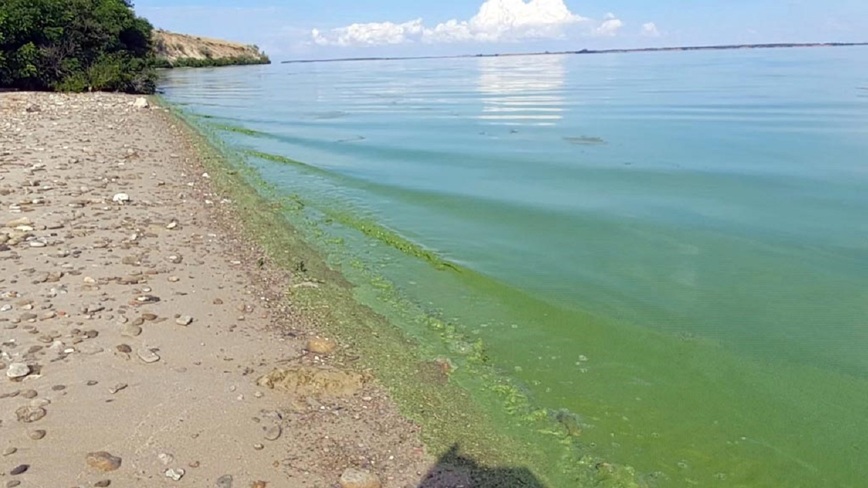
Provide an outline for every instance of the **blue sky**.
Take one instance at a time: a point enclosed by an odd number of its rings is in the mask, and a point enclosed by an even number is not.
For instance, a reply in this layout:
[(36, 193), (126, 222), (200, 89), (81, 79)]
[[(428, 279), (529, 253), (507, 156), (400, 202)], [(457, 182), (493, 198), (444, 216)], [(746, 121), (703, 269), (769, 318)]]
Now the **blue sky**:
[(737, 43), (836, 41), (849, 42), (868, 41), (868, 0), (583, 0), (442, 0), (412, 3), (405, 0), (321, 0), (317, 1), (235, 0), (137, 0), (136, 11), (151, 20), (154, 26), (180, 32), (234, 40), (262, 46), (275, 60), (353, 56), (424, 55), (655, 46)]

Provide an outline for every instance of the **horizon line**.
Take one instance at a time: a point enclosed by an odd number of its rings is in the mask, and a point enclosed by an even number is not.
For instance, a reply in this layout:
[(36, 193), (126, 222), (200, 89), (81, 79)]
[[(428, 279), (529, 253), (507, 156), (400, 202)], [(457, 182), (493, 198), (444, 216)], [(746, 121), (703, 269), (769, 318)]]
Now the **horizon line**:
[(772, 43), (705, 45), (637, 48), (589, 49), (556, 51), (540, 51), (509, 53), (440, 55), (360, 57), (284, 60), (279, 64), (291, 64), (314, 63), (359, 61), (387, 61), (410, 60), (439, 59), (476, 58), (523, 56), (559, 55), (630, 53), (680, 51), (714, 50), (757, 49), (792, 48), (839, 47), (849, 47), (868, 46), (868, 42), (809, 42), (805, 43)]

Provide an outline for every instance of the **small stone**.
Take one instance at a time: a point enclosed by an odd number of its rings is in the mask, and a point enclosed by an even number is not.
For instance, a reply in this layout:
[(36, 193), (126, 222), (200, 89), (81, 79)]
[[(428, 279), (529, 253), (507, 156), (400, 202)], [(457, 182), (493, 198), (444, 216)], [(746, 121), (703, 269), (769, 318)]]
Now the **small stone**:
[(267, 486), (267, 482), (263, 481), (256, 481), (251, 484), (251, 488), (266, 488)]
[(224, 475), (217, 479), (215, 486), (217, 488), (232, 488), (234, 479), (232, 475)]
[(179, 255), (171, 255), (166, 258), (170, 263), (175, 264), (179, 264), (183, 261), (183, 257)]
[(122, 204), (130, 201), (130, 197), (128, 194), (124, 193), (119, 193), (114, 195), (112, 199), (114, 201), (113, 202)]
[(133, 103), (133, 107), (134, 107), (138, 109), (146, 109), (150, 107), (149, 103), (147, 99), (143, 97), (138, 97)]
[(104, 451), (94, 452), (87, 454), (86, 461), (89, 466), (99, 471), (106, 472), (114, 471), (120, 468), (122, 462), (121, 458)]
[(44, 438), (46, 436), (47, 432), (44, 430), (39, 429), (41, 430), (36, 430), (29, 432), (28, 436), (33, 440), (40, 440)]
[(176, 283), (180, 281), (180, 278), (176, 276), (170, 276), (168, 279), (168, 281), (172, 283)]
[(15, 228), (21, 226), (32, 226), (33, 222), (28, 217), (23, 217), (18, 219), (12, 220), (7, 222), (5, 226), (11, 228)]
[(381, 488), (381, 481), (377, 476), (369, 472), (353, 468), (349, 468), (344, 471), (339, 480), (341, 488)]
[(17, 409), (15, 413), (18, 421), (24, 423), (30, 423), (38, 421), (45, 417), (47, 413), (43, 408), (39, 407), (24, 406)]
[(142, 319), (146, 321), (152, 322), (156, 320), (157, 320), (158, 316), (156, 314), (150, 313), (143, 313), (141, 316)]
[(174, 462), (174, 456), (168, 453), (161, 453), (157, 456), (161, 463), (165, 465), (168, 465)]
[(125, 354), (129, 354), (132, 353), (132, 349), (129, 345), (125, 344), (121, 344), (117, 346), (116, 345), (116, 350), (121, 353)]
[(154, 363), (160, 361), (160, 356), (155, 353), (149, 349), (142, 348), (142, 349), (137, 350), (137, 355), (143, 362), (148, 363)]
[(16, 476), (22, 474), (28, 470), (30, 466), (26, 464), (21, 464), (14, 468), (10, 471), (10, 475)]
[(281, 436), (282, 432), (282, 428), (278, 425), (273, 425), (271, 426), (263, 427), (264, 435), (265, 439), (271, 441), (275, 441)]
[(108, 487), (111, 485), (111, 480), (105, 479), (107, 480), (101, 480), (95, 483), (94, 486), (99, 488), (103, 488)]
[(309, 340), (306, 349), (310, 352), (316, 354), (321, 354), (325, 355), (334, 352), (337, 347), (337, 343), (333, 340), (321, 338), (317, 337)]
[(16, 453), (17, 452), (17, 448), (13, 447), (9, 447), (5, 449), (4, 450), (2, 454), (4, 457), (12, 455)]
[(258, 444), (254, 444), (253, 447), (256, 450), (263, 450), (265, 446), (262, 444), (256, 443)]
[(175, 481), (179, 481), (185, 474), (185, 470), (182, 468), (172, 468), (165, 472), (165, 476)]
[(6, 483), (6, 488), (13, 488), (17, 487), (21, 485), (21, 481), (19, 480), (11, 480)]
[(136, 325), (128, 324), (123, 327), (121, 334), (126, 337), (138, 337), (142, 332), (142, 328)]
[(193, 322), (193, 318), (191, 316), (185, 315), (176, 319), (176, 324), (183, 326), (187, 326), (191, 324)]
[(37, 397), (38, 396), (38, 392), (34, 390), (30, 389), (29, 390), (25, 390), (21, 392), (21, 396), (28, 399), (32, 399)]
[(14, 380), (23, 378), (27, 376), (31, 373), (31, 368), (27, 364), (21, 363), (11, 363), (6, 372), (6, 376), (10, 379)]

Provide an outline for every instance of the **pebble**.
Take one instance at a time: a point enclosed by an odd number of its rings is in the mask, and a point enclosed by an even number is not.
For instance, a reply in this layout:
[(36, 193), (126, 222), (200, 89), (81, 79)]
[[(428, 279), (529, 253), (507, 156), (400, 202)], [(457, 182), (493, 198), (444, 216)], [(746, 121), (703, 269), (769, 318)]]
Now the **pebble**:
[(360, 470), (353, 468), (349, 468), (344, 471), (339, 480), (341, 488), (381, 488), (381, 481), (377, 476), (367, 471)]
[(30, 399), (36, 398), (38, 396), (38, 392), (34, 390), (30, 389), (31, 390), (26, 390), (21, 392), (20, 395), (25, 398)]
[(118, 193), (113, 196), (112, 200), (116, 203), (122, 203), (120, 204), (126, 203), (130, 201), (130, 197), (128, 194), (124, 193)]
[(41, 430), (36, 430), (29, 432), (28, 436), (29, 434), (30, 439), (35, 440), (40, 440), (44, 438), (46, 436), (47, 432), (44, 430), (39, 429)]
[(5, 449), (2, 454), (4, 457), (9, 456), (16, 453), (17, 452), (17, 448), (13, 447), (9, 447)]
[(333, 340), (321, 338), (317, 337), (309, 340), (307, 344), (306, 349), (310, 352), (316, 354), (329, 354), (335, 351), (337, 347), (337, 343)]
[(142, 348), (142, 349), (137, 350), (137, 355), (143, 362), (148, 363), (154, 363), (160, 361), (160, 356), (155, 353), (149, 349)]
[(282, 428), (278, 425), (273, 425), (271, 426), (263, 427), (264, 435), (265, 439), (270, 441), (274, 441), (278, 439), (282, 434)]
[(166, 477), (167, 477), (175, 481), (180, 481), (185, 474), (185, 470), (182, 468), (172, 469), (168, 469), (165, 473)]
[(47, 413), (43, 408), (39, 407), (24, 406), (17, 409), (15, 413), (18, 421), (24, 423), (30, 423), (38, 421), (45, 417)]
[(17, 480), (11, 480), (6, 483), (6, 488), (13, 488), (17, 487), (21, 485), (21, 481)]
[(6, 372), (6, 376), (10, 379), (14, 380), (23, 378), (27, 376), (31, 373), (31, 368), (27, 364), (21, 363), (11, 363)]
[(183, 326), (187, 326), (191, 324), (193, 322), (193, 318), (191, 316), (185, 315), (176, 319), (176, 324)]
[(234, 479), (232, 475), (224, 475), (217, 479), (215, 486), (217, 488), (232, 488)]
[(107, 487), (111, 485), (111, 480), (101, 480), (95, 483), (94, 486), (98, 488), (103, 488)]
[(256, 481), (251, 484), (251, 488), (266, 488), (267, 486), (267, 482), (263, 481)]
[(116, 350), (121, 353), (125, 354), (129, 354), (132, 353), (132, 349), (129, 345), (125, 344), (121, 344), (117, 346), (116, 345)]
[(136, 337), (142, 334), (142, 328), (136, 325), (128, 324), (123, 327), (122, 332), (122, 336), (129, 337)]
[(157, 456), (163, 465), (168, 465), (175, 461), (174, 460), (174, 456), (168, 453), (161, 453)]
[(253, 447), (256, 450), (263, 450), (265, 446), (262, 444), (256, 443), (258, 444), (254, 444)]
[(106, 472), (114, 471), (120, 468), (123, 459), (104, 451), (99, 452), (94, 452), (87, 454), (86, 459), (87, 465), (99, 471)]
[(10, 475), (14, 475), (13, 476), (22, 474), (28, 470), (30, 466), (26, 464), (21, 464), (14, 468), (10, 471)]

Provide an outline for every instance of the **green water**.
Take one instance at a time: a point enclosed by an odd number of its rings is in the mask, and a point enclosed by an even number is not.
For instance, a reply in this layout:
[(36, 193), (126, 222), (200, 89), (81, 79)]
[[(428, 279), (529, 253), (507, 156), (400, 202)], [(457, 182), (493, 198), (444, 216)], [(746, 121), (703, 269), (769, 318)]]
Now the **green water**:
[(549, 461), (533, 467), (554, 486), (569, 486), (576, 466), (589, 456), (634, 468), (636, 481), (652, 486), (862, 486), (868, 470), (863, 461), (868, 429), (868, 197), (868, 72), (860, 49), (801, 50), (351, 63), (173, 72), (165, 82), (166, 98), (196, 115), (265, 180), (290, 199), (286, 217), (356, 285), (356, 296), (416, 340), (424, 357), (450, 359), (457, 368), (450, 381), (463, 386), (509, 434), (530, 441)]

